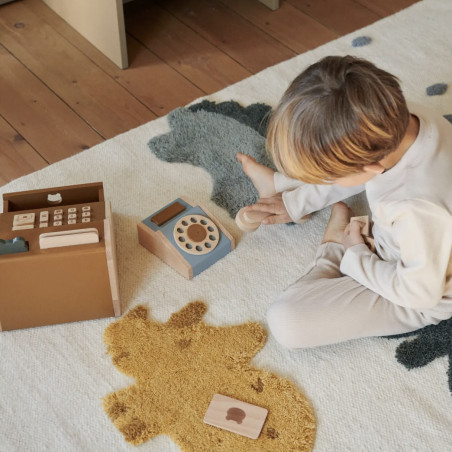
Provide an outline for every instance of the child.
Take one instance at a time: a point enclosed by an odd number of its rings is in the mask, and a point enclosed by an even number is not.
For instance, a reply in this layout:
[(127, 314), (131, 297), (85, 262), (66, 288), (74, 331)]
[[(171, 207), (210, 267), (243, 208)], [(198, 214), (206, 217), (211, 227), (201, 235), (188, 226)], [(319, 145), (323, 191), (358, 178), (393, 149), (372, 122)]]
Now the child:
[[(332, 204), (331, 215), (312, 267), (280, 296), (270, 308), (267, 317), (271, 332), (282, 345), (291, 348), (314, 347), (362, 337), (391, 335), (409, 332), (452, 317), (452, 125), (441, 116), (415, 105), (408, 108), (396, 78), (367, 61), (349, 56), (337, 57), (331, 56), (311, 65), (293, 81), (272, 113), (267, 138), (267, 146), (277, 168), (276, 173), (243, 154), (236, 156), (260, 193), (259, 201), (245, 209), (271, 213), (262, 223), (271, 224), (293, 221)], [(341, 200), (365, 190), (372, 215), (375, 253), (367, 247), (360, 232), (363, 223), (355, 221), (350, 224), (351, 211)]]

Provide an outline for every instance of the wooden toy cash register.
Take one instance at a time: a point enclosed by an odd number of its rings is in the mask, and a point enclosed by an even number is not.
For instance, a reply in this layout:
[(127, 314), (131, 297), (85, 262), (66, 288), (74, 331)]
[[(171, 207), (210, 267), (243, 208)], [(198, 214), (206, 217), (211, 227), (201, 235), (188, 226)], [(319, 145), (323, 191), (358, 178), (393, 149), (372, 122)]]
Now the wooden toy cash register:
[(115, 246), (110, 203), (105, 202), (102, 182), (3, 194), (3, 212), (0, 216), (0, 331), (121, 315), (119, 296)]

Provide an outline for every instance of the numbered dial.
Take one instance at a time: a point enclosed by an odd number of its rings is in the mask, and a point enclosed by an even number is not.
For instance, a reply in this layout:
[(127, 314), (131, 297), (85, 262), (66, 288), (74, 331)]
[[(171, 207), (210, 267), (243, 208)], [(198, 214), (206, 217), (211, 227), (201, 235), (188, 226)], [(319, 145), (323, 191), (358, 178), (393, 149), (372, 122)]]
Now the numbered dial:
[(178, 246), (184, 251), (190, 254), (197, 255), (202, 255), (211, 252), (217, 245), (219, 241), (219, 231), (216, 225), (208, 217), (201, 215), (188, 215), (179, 219), (174, 228), (174, 239)]

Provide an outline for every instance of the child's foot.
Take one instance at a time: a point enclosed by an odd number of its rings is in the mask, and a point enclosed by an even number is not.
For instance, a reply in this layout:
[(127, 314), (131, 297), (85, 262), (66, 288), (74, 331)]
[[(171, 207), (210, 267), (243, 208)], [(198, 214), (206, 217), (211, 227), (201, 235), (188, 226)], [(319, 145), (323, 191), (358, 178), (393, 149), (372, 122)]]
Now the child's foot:
[(344, 231), (347, 225), (349, 224), (352, 213), (351, 209), (343, 202), (339, 202), (332, 205), (330, 218), (326, 227), (322, 243), (331, 242), (342, 244)]
[(260, 198), (267, 198), (275, 195), (276, 193), (274, 185), (274, 171), (266, 166), (259, 163), (252, 157), (241, 153), (237, 153), (237, 159), (242, 165), (244, 171), (250, 178), (258, 192)]

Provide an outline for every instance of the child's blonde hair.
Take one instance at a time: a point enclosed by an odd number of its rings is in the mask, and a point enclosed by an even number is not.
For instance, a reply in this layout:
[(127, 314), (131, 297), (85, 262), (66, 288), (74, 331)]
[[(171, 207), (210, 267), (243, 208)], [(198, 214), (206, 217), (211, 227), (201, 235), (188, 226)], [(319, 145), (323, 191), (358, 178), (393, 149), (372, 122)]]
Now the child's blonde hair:
[(378, 162), (398, 147), (407, 129), (410, 115), (398, 81), (396, 77), (365, 60), (349, 56), (341, 57), (329, 56), (310, 66), (293, 81), (272, 113), (267, 136), (267, 147), (278, 170), (288, 176), (309, 183), (327, 183), (339, 178), (361, 171), (365, 165)]

